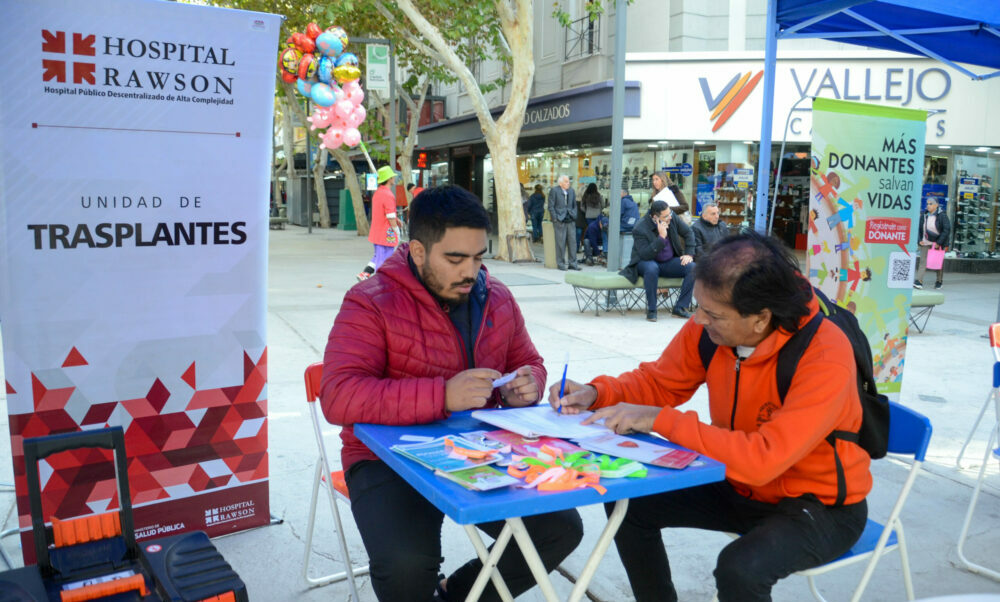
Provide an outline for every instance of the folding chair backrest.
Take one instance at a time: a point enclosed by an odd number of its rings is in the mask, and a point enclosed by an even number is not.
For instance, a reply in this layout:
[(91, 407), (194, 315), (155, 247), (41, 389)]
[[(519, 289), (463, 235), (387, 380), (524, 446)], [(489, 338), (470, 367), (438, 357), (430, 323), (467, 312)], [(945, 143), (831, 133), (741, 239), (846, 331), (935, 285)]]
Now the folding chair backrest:
[[(354, 567), (352, 563), (335, 497), (339, 498), (346, 503), (350, 503), (349, 495), (343, 475), (343, 471), (332, 472), (322, 432), (323, 422), (316, 403), (319, 397), (323, 368), (323, 363), (314, 363), (305, 370), (304, 376), (306, 397), (313, 429), (319, 452), (319, 459), (314, 478), (306, 537), (305, 554), (303, 562), (303, 577), (312, 587), (348, 579), (352, 601), (359, 599), (354, 577), (368, 574), (368, 566)], [(330, 507), (335, 523), (335, 529), (345, 567), (344, 571), (317, 577), (310, 576), (310, 560), (313, 555), (312, 542), (316, 524), (316, 511), (319, 491), (322, 487), (329, 496)]]
[(892, 453), (913, 455), (917, 461), (923, 462), (932, 433), (931, 422), (923, 415), (895, 402), (890, 402), (890, 418), (888, 451)]
[(315, 402), (319, 397), (322, 375), (323, 364), (319, 362), (309, 365), (305, 372), (305, 385), (306, 397), (308, 402)]
[(330, 474), (331, 469), (322, 433), (322, 425), (316, 403), (319, 398), (323, 366), (322, 362), (318, 362), (308, 366), (304, 374), (306, 398), (308, 403), (310, 416), (322, 463), (325, 474)]

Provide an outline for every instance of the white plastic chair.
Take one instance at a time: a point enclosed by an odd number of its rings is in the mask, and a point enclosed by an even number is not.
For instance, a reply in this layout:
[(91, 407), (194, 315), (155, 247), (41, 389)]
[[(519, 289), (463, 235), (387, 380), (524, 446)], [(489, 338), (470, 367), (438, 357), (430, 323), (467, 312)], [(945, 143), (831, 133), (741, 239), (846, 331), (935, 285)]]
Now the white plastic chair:
[[(796, 573), (807, 578), (811, 592), (818, 602), (826, 602), (815, 582), (816, 576), (867, 560), (864, 573), (851, 598), (851, 602), (858, 602), (867, 586), (881, 557), (895, 550), (899, 550), (907, 599), (913, 601), (914, 595), (908, 557), (900, 514), (923, 463), (932, 432), (930, 421), (922, 415), (894, 402), (890, 402), (890, 426), (888, 450), (891, 454), (910, 456), (914, 458), (909, 474), (898, 495), (887, 520), (882, 524), (869, 518), (864, 531), (859, 539), (847, 553), (832, 562)], [(730, 534), (734, 538), (739, 536)]]
[[(331, 471), (322, 433), (320, 418), (316, 404), (318, 398), (322, 372), (322, 363), (314, 363), (305, 370), (305, 388), (311, 421), (318, 448), (318, 454), (313, 482), (308, 524), (306, 532), (305, 553), (303, 564), (303, 577), (311, 586), (321, 586), (347, 579), (352, 600), (359, 601), (355, 577), (369, 574), (369, 565), (355, 568), (351, 560), (337, 504), (338, 499), (350, 506), (350, 500), (344, 477), (343, 471)], [(315, 526), (316, 511), (320, 487), (326, 492), (334, 520), (337, 538), (338, 538), (345, 570), (317, 577), (311, 577), (309, 573), (310, 561), (313, 555), (312, 542)]]
[(1000, 461), (1000, 447), (994, 448), (1000, 439), (1000, 323), (991, 324), (989, 331), (990, 343), (994, 354), (995, 360), (993, 372), (993, 386), (964, 444), (956, 461), (957, 467), (962, 468), (961, 461), (966, 449), (974, 435), (988, 408), (992, 405), (994, 409), (995, 420), (990, 432), (983, 459), (969, 505), (959, 537), (957, 551), (960, 560), (967, 569), (995, 580), (1000, 581), (1000, 572), (972, 562), (965, 556), (964, 547), (991, 454)]

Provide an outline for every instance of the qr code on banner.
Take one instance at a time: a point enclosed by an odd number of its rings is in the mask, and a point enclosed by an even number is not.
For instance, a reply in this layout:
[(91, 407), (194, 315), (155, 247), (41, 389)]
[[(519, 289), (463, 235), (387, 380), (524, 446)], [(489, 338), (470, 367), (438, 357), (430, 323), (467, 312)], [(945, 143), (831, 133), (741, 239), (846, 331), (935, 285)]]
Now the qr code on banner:
[(888, 280), (887, 285), (888, 288), (911, 288), (913, 281), (913, 275), (915, 263), (913, 256), (902, 252), (890, 253), (889, 260)]

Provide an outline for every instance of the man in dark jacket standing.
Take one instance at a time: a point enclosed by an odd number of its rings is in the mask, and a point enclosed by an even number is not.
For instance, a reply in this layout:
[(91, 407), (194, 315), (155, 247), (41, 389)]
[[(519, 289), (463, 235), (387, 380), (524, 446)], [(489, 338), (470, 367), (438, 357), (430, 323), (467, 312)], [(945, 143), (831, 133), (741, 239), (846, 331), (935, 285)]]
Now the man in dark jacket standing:
[(677, 300), (672, 310), (673, 315), (686, 319), (691, 315), (686, 309), (691, 303), (694, 280), (694, 259), (689, 253), (695, 246), (695, 239), (690, 227), (681, 219), (677, 219), (665, 201), (654, 201), (645, 217), (640, 220), (633, 231), (634, 242), (630, 263), (619, 273), (633, 283), (643, 276), (647, 302), (647, 320), (653, 322), (657, 320), (657, 282), (659, 277), (682, 277), (683, 281)]
[(575, 192), (570, 185), (569, 177), (565, 174), (559, 176), (557, 186), (551, 188), (548, 195), (548, 210), (553, 225), (555, 238), (556, 261), (558, 269), (565, 271), (567, 269), (580, 270), (577, 261), (577, 242), (575, 226), (578, 211)]
[(691, 226), (695, 236), (696, 244), (692, 254), (696, 261), (716, 242), (730, 234), (728, 226), (725, 222), (720, 222), (720, 214), (718, 205), (714, 203), (707, 203), (703, 205), (700, 217)]
[[(349, 290), (331, 331), (325, 353), (320, 399), (325, 418), (342, 427), (342, 460), (353, 513), (370, 559), (372, 586), (379, 601), (465, 599), (483, 565), (478, 558), (467, 562), (446, 579), (439, 579), (443, 514), (354, 436), (353, 423), (404, 425), (423, 424), (446, 418), (451, 412), (486, 407), (531, 405), (538, 401), (547, 377), (542, 360), (528, 336), (521, 312), (508, 288), (488, 275), (481, 261), (487, 249), (489, 217), (473, 194), (455, 186), (427, 189), (410, 204), (410, 244), (402, 244), (374, 276)], [(554, 570), (582, 538), (582, 522), (575, 509), (522, 518), (547, 571)], [(512, 545), (501, 555), (497, 567), (514, 597), (536, 585), (520, 550)], [(496, 539), (505, 522), (476, 525)], [(517, 374), (510, 383), (494, 388), (492, 381), (511, 371)], [(500, 600), (491, 582), (481, 600)]]

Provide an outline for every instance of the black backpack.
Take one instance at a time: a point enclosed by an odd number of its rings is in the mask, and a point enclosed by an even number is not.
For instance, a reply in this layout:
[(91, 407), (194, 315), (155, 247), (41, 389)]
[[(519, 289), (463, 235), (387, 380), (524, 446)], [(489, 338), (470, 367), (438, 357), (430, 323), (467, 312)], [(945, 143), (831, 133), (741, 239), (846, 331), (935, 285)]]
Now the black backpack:
[[(835, 430), (825, 438), (836, 451), (835, 440), (840, 439), (853, 442), (861, 446), (874, 459), (885, 457), (888, 450), (890, 403), (886, 396), (877, 392), (873, 369), (873, 362), (869, 342), (852, 313), (829, 300), (822, 292), (814, 287), (813, 291), (822, 310), (787, 341), (778, 354), (776, 377), (779, 400), (783, 403), (799, 361), (819, 327), (822, 320), (826, 319), (837, 325), (847, 337), (853, 350), (857, 371), (857, 385), (863, 412), (862, 423), (858, 432)], [(708, 336), (707, 332), (703, 331), (699, 343), (699, 354), (706, 371), (717, 347)], [(842, 505), (845, 495), (843, 466), (835, 453), (838, 482), (837, 506)]]

